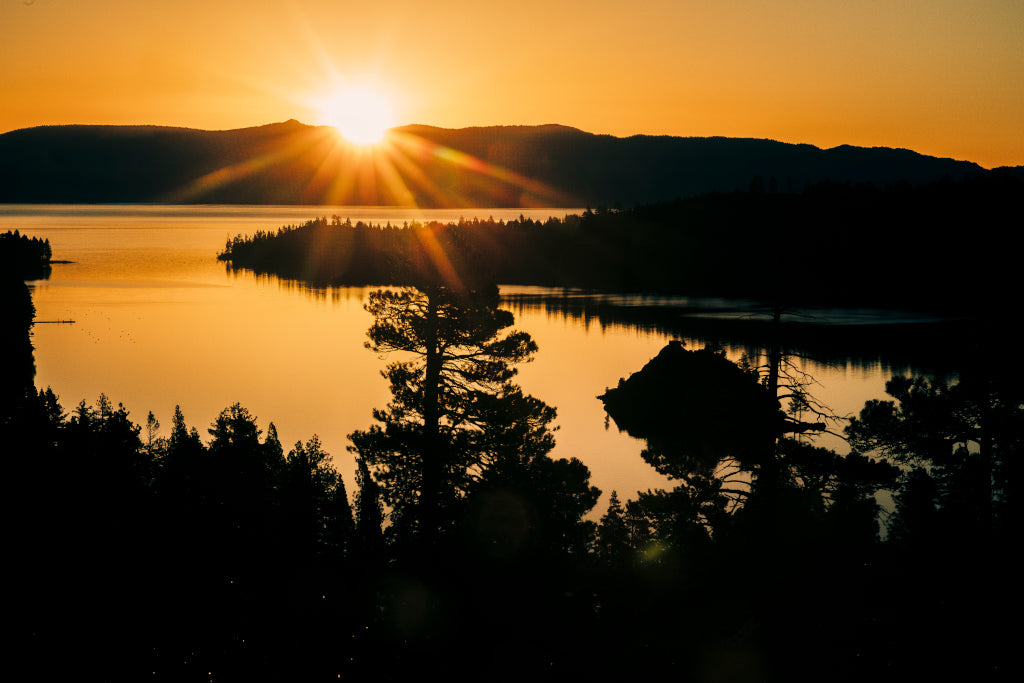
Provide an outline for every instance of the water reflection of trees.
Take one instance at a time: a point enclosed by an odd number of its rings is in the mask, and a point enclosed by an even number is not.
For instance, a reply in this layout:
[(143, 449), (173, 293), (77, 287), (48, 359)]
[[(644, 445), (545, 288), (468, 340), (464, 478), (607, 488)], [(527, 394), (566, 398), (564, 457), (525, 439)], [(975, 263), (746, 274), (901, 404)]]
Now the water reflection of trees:
[(955, 366), (964, 353), (963, 336), (964, 321), (924, 315), (901, 316), (885, 311), (866, 311), (853, 320), (848, 311), (841, 321), (834, 316), (839, 312), (822, 309), (788, 309), (779, 326), (773, 323), (773, 305), (752, 301), (590, 292), (578, 290), (535, 288), (507, 288), (502, 291), (502, 302), (516, 313), (541, 313), (571, 320), (586, 329), (596, 325), (601, 330), (615, 328), (685, 339), (692, 345), (719, 347), (754, 358), (762, 356), (771, 339), (776, 339), (788, 349), (790, 357), (808, 359), (819, 365), (877, 370), (887, 374), (907, 374), (911, 372), (942, 373)]
[[(907, 317), (884, 311), (865, 311), (855, 320), (834, 321), (829, 315), (837, 311), (806, 309), (788, 311), (780, 327), (773, 329), (770, 305), (749, 301), (636, 294), (616, 294), (543, 287), (501, 287), (501, 304), (516, 315), (540, 313), (572, 321), (585, 330), (621, 329), (684, 339), (693, 346), (713, 346), (754, 359), (764, 355), (769, 337), (777, 337), (788, 349), (788, 358), (812, 362), (819, 366), (860, 369), (885, 374), (929, 373), (947, 377), (963, 357), (963, 320), (919, 315)], [(315, 301), (333, 303), (363, 301), (372, 288), (351, 286), (324, 286), (264, 273), (249, 273), (227, 267), (231, 277), (251, 277), (263, 284), (272, 284), (289, 293), (297, 293)]]

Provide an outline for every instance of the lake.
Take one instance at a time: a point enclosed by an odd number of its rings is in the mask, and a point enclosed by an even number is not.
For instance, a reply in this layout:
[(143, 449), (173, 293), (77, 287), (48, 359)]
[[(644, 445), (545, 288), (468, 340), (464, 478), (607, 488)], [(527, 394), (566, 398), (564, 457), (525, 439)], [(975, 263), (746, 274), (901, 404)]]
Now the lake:
[[(375, 223), (468, 218), (562, 217), (579, 209), (492, 209), (424, 210), (369, 207), (89, 205), (0, 205), (0, 232), (14, 230), (50, 241), (55, 259), (74, 261), (53, 266), (51, 278), (31, 283), (37, 314), (33, 333), (38, 387), (52, 387), (67, 412), (82, 400), (93, 404), (101, 393), (124, 406), (139, 425), (152, 410), (168, 435), (174, 405), (180, 405), (188, 424), (203, 436), (220, 411), (237, 401), (250, 410), (264, 431), (272, 420), (286, 449), (317, 434), (345, 479), (350, 495), (354, 490), (354, 463), (346, 449), (348, 433), (372, 425), (371, 409), (386, 405), (390, 396), (380, 372), (389, 361), (363, 348), (371, 318), (362, 308), (368, 290), (360, 288), (311, 289), (297, 284), (226, 269), (215, 257), (229, 237), (333, 215)], [(644, 444), (609, 425), (598, 395), (651, 360), (670, 339), (682, 337), (690, 349), (704, 344), (672, 321), (745, 321), (760, 315), (754, 302), (729, 302), (504, 286), (501, 293), (516, 316), (516, 327), (530, 333), (540, 347), (533, 362), (521, 366), (518, 380), (524, 390), (558, 409), (555, 457), (576, 457), (587, 464), (603, 496), (593, 514), (600, 516), (613, 489), (625, 500), (641, 490), (663, 486), (667, 482), (639, 457)], [(839, 415), (856, 414), (868, 399), (881, 397), (889, 374), (907, 369), (877, 353), (815, 356), (812, 350), (795, 363), (817, 380), (812, 393)], [(835, 326), (927, 322), (924, 318), (878, 311), (818, 311), (813, 314)], [(752, 345), (715, 337), (734, 361)], [(819, 443), (843, 452), (848, 450), (839, 438), (825, 436)]]

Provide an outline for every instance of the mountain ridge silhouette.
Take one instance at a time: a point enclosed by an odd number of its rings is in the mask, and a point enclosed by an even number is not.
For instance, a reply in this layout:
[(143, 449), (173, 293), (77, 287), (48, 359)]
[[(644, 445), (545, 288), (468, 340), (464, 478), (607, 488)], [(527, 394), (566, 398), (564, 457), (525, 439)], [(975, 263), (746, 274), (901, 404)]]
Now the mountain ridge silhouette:
[(519, 207), (626, 206), (665, 201), (708, 193), (762, 188), (766, 191), (798, 192), (808, 185), (824, 181), (886, 185), (903, 182), (917, 184), (1003, 172), (1024, 177), (1024, 166), (987, 170), (972, 162), (927, 156), (907, 149), (842, 145), (828, 149), (756, 138), (690, 137), (639, 134), (624, 138), (590, 133), (561, 124), (468, 127), (454, 130), (415, 123), (390, 129), (390, 161), (365, 166), (366, 152), (341, 141), (330, 127), (308, 125), (294, 120), (229, 130), (207, 130), (169, 126), (51, 125), (0, 133), (0, 203), (137, 203), (399, 205), (427, 207)]

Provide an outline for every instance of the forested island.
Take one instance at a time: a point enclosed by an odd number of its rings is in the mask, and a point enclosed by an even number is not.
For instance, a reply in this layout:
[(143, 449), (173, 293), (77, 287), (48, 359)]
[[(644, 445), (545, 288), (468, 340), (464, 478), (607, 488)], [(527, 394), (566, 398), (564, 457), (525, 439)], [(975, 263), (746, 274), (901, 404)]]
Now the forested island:
[(799, 193), (772, 192), (762, 186), (621, 210), (601, 208), (542, 222), (524, 218), (510, 221), (473, 220), (447, 224), (367, 225), (334, 217), (230, 239), (219, 257), (235, 267), (315, 285), (402, 285), (457, 275), (461, 280), (625, 291), (750, 298), (791, 303), (920, 308), (961, 313), (1005, 306), (1017, 291), (1016, 259), (1022, 240), (1019, 229), (1006, 223), (1024, 197), (1024, 183), (1010, 175), (959, 181), (946, 180), (914, 187), (906, 183), (886, 186), (821, 183)]
[[(856, 419), (844, 423), (815, 401), (809, 379), (792, 371), (783, 344), (769, 344), (764, 356), (730, 362), (718, 348), (688, 349), (676, 341), (600, 397), (615, 424), (644, 442), (643, 459), (672, 479), (664, 490), (613, 492), (604, 511), (582, 460), (551, 458), (555, 409), (515, 384), (516, 368), (538, 348), (502, 306), (496, 282), (763, 296), (770, 300), (884, 300), (952, 308), (969, 305), (964, 293), (1012, 291), (1006, 252), (985, 252), (1016, 237), (979, 219), (1019, 197), (1017, 180), (1002, 179), (888, 188), (824, 185), (793, 196), (755, 190), (624, 210), (600, 209), (560, 220), (385, 226), (352, 225), (339, 217), (229, 241), (222, 256), (233, 266), (322, 286), (344, 283), (391, 286), (369, 294), (367, 346), (378, 352), (401, 352), (383, 374), (392, 396), (350, 440), (357, 464), (356, 490), (349, 492), (315, 435), (288, 447), (241, 404), (227, 407), (203, 434), (177, 409), (166, 438), (152, 412), (141, 422), (108, 397), (65, 407), (53, 388), (35, 387), (31, 351), (8, 356), (17, 381), (5, 385), (0, 437), (11, 464), (11, 531), (20, 655), (48, 679), (92, 670), (109, 680), (403, 680), (435, 670), (454, 680), (604, 680), (659, 674), (697, 681), (1002, 679), (1011, 672), (1013, 634), (996, 616), (1019, 609), (1017, 539), (1024, 377), (980, 346), (955, 381), (899, 376), (888, 382), (889, 400), (870, 401)], [(13, 302), (3, 328), (26, 342), (33, 321), (28, 291), (18, 278), (8, 278)], [(809, 444), (802, 436), (826, 430), (845, 434), (854, 450), (844, 456)], [(942, 229), (971, 217), (979, 221), (959, 250)], [(895, 508), (884, 514), (875, 494), (892, 491)]]

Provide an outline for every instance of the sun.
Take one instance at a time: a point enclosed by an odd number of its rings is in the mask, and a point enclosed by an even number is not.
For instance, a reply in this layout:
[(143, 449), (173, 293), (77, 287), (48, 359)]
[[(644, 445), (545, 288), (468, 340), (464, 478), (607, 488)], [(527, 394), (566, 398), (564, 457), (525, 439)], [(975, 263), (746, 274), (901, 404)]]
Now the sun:
[(363, 85), (342, 87), (319, 99), (314, 106), (318, 124), (333, 126), (345, 140), (357, 145), (372, 145), (382, 141), (387, 130), (396, 125), (393, 107), (389, 99), (373, 87)]

